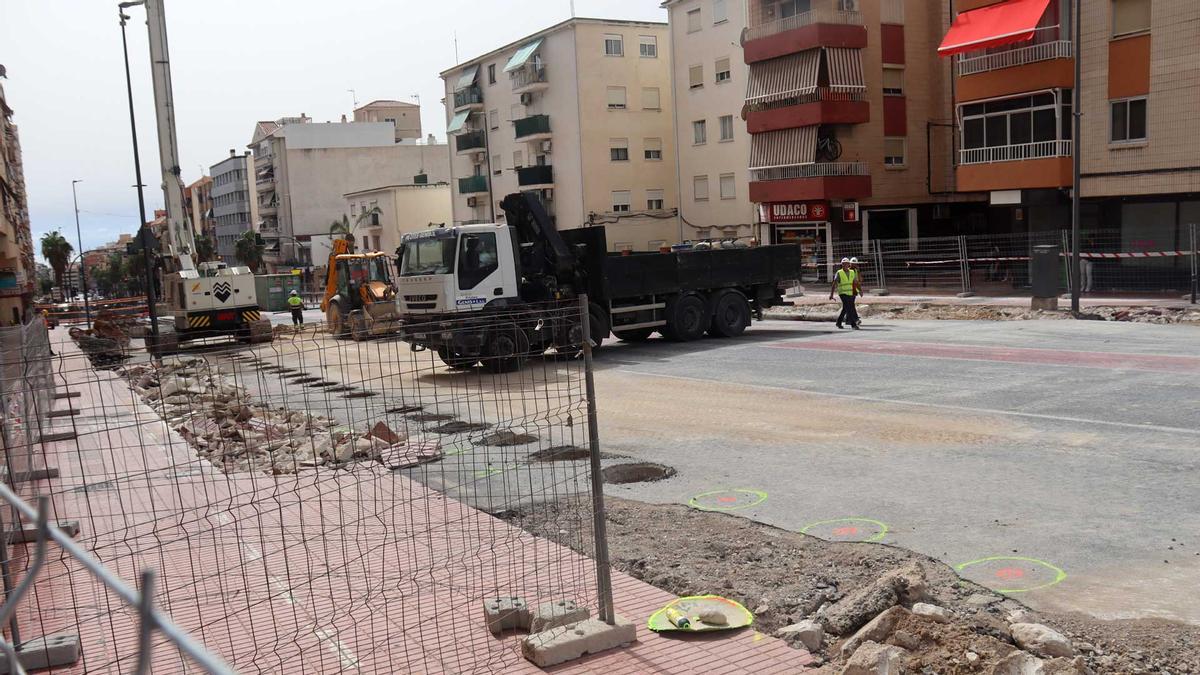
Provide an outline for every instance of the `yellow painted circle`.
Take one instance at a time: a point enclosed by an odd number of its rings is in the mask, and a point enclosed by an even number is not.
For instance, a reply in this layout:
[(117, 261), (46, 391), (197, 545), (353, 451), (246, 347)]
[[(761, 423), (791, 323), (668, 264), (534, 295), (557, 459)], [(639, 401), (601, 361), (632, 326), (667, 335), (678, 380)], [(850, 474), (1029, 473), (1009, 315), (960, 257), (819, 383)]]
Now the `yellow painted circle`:
[(1062, 569), (1046, 561), (1036, 558), (1017, 556), (991, 556), (961, 563), (955, 566), (955, 571), (959, 573), (968, 568), (987, 563), (1001, 561), (1012, 561), (1020, 563), (1029, 563), (1053, 572), (1054, 577), (1051, 581), (1027, 588), (1006, 588), (992, 589), (997, 592), (1006, 594), (1021, 593), (1047, 588), (1060, 583), (1067, 578), (1067, 573)]
[(867, 518), (855, 517), (817, 521), (806, 525), (799, 531), (807, 535), (810, 529), (825, 525), (829, 525), (843, 523), (865, 523), (873, 525), (878, 528), (878, 532), (874, 535), (866, 539), (854, 540), (861, 543), (866, 542), (876, 542), (881, 540), (885, 537), (889, 530), (888, 525), (881, 521)]
[[(704, 511), (733, 511), (752, 507), (763, 503), (767, 498), (767, 493), (763, 491), (747, 489), (732, 489), (730, 490), (717, 490), (699, 494), (694, 496), (689, 500), (688, 505), (693, 508)], [(719, 505), (706, 505), (700, 501), (708, 498), (718, 499)], [(730, 500), (727, 507), (719, 504), (726, 500)], [(750, 500), (745, 503), (741, 503), (744, 498)]]

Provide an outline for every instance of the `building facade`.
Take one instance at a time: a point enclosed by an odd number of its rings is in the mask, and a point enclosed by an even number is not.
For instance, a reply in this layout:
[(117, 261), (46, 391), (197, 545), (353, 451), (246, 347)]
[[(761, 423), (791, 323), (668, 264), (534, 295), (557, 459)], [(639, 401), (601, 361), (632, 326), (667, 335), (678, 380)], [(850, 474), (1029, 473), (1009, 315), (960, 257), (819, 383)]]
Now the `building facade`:
[(215, 231), (216, 223), (213, 211), (212, 193), (213, 181), (211, 176), (203, 176), (184, 188), (184, 209), (192, 225), (196, 237), (209, 239), (213, 243), (215, 251), (216, 239)]
[(24, 320), (33, 301), (37, 280), (34, 256), (34, 246), (31, 232), (23, 169), (22, 153), (17, 126), (12, 122), (13, 110), (9, 105), (2, 86), (0, 86), (0, 326), (18, 325)]
[(406, 137), (403, 142), (396, 142), (397, 126), (394, 122), (362, 122), (316, 123), (303, 116), (257, 123), (250, 146), (254, 154), (256, 204), (260, 215), (259, 229), (267, 244), (265, 259), (268, 269), (321, 266), (324, 262), (321, 252), (313, 250), (312, 237), (328, 236), (332, 222), (339, 222), (346, 213), (344, 195), (352, 191), (383, 185), (406, 185), (448, 182), (450, 178), (448, 151), (445, 144), (430, 144)]
[(498, 203), (509, 193), (534, 192), (561, 229), (604, 224), (610, 249), (652, 250), (681, 239), (676, 178), (668, 28), (666, 24), (577, 18), (568, 20), (444, 71), (451, 162), (454, 223), (502, 222), (503, 214)]
[(359, 251), (379, 251), (394, 253), (398, 248), (403, 234), (445, 226), (452, 224), (451, 191), (449, 182), (418, 185), (411, 184), (384, 186), (355, 191), (345, 194), (345, 210), (353, 227), (352, 233)]
[(669, 11), (670, 47), (678, 171), (679, 208), (685, 238), (757, 236), (757, 212), (750, 199), (748, 175), (750, 136), (741, 117), (745, 97), (748, 69), (744, 62), (739, 41), (746, 24), (745, 0), (670, 0), (662, 5)]
[(255, 198), (254, 161), (249, 152), (240, 155), (232, 148), (228, 158), (210, 167), (212, 181), (211, 196), (217, 256), (228, 265), (239, 265), (235, 253), (235, 242), (245, 232), (255, 230), (255, 225), (259, 219), (258, 203)]
[(417, 140), (422, 138), (422, 130), (420, 116), (420, 107), (416, 104), (392, 100), (377, 100), (356, 108), (353, 112), (353, 122), (363, 122), (392, 123), (395, 129), (394, 140), (398, 143), (408, 140)]

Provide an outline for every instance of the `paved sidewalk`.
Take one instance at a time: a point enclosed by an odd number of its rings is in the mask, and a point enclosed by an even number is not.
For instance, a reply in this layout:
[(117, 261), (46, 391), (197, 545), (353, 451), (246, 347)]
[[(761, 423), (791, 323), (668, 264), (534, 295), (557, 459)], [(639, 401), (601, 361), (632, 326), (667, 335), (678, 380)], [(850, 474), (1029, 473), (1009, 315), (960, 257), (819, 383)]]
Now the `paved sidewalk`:
[[(975, 296), (960, 298), (954, 295), (914, 294), (877, 295), (869, 291), (860, 299), (859, 303), (905, 305), (920, 304), (962, 306), (1030, 307), (1031, 296)], [(1086, 294), (1081, 298), (1081, 307), (1147, 307), (1170, 308), (1200, 308), (1177, 295), (1169, 296), (1104, 295)], [(796, 305), (824, 305), (838, 302), (829, 300), (827, 288), (806, 287), (804, 295), (784, 298)], [(1070, 306), (1070, 295), (1060, 296), (1060, 308)]]
[[(93, 370), (62, 329), (53, 332), (60, 388), (81, 396), (57, 401), (57, 408), (73, 407), (80, 414), (55, 419), (52, 431), (75, 430), (79, 438), (44, 445), (46, 462), (62, 471), (59, 478), (21, 486), (27, 500), (36, 492), (52, 494), (56, 518), (81, 520), (80, 541), (124, 580), (133, 582), (145, 566), (159, 570), (157, 602), (177, 623), (241, 672), (367, 672), (376, 673), (541, 672), (519, 656), (519, 635), (491, 636), (482, 619), (481, 598), (509, 588), (536, 599), (548, 575), (589, 580), (593, 562), (558, 544), (536, 537), (376, 465), (349, 471), (309, 470), (298, 475), (222, 474), (203, 460), (112, 372)], [(645, 619), (674, 596), (626, 575), (613, 573), (616, 612), (638, 623), (638, 641), (627, 649), (604, 653), (550, 670), (568, 673), (793, 673), (803, 671), (813, 657), (774, 638), (749, 630), (698, 639), (665, 638), (644, 629)], [(23, 639), (64, 630), (81, 633), (83, 660), (65, 673), (124, 672), (133, 668), (137, 641), (137, 616), (76, 563), (56, 553), (19, 612)], [(154, 672), (196, 672), (159, 639), (154, 654)], [(23, 570), (28, 561), (17, 546), (15, 569)]]

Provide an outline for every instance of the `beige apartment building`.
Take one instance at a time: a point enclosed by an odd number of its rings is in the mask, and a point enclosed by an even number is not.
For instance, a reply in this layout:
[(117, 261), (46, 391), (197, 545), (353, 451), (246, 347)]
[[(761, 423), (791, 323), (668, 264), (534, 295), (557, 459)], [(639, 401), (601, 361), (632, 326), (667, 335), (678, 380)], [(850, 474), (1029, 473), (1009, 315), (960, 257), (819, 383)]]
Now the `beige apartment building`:
[(746, 14), (743, 0), (669, 0), (662, 5), (669, 11), (670, 43), (680, 202), (680, 213), (685, 239), (756, 236), (756, 210), (749, 196), (748, 165), (750, 153), (750, 136), (741, 118), (748, 72), (741, 53), (740, 39), (746, 24)]
[(346, 212), (353, 229), (352, 233), (359, 251), (379, 251), (394, 253), (399, 246), (403, 234), (451, 225), (453, 219), (451, 205), (451, 190), (448, 182), (418, 185), (409, 184), (381, 186), (352, 192), (345, 194)]
[(679, 202), (675, 163), (668, 25), (660, 23), (574, 18), (444, 70), (453, 196), (453, 221), (458, 224), (502, 221), (499, 203), (508, 193), (534, 192), (562, 229), (604, 224), (610, 249), (652, 250), (680, 240)]
[(376, 100), (357, 108), (353, 112), (353, 122), (369, 122), (392, 123), (395, 128), (395, 142), (399, 143), (408, 140), (421, 139), (422, 133), (419, 104), (390, 100)]
[(0, 326), (19, 325), (24, 319), (27, 310), (31, 305), (35, 288), (36, 276), (33, 245), (23, 172), (23, 160), (17, 127), (12, 122), (13, 109), (8, 105), (2, 85), (0, 85)]

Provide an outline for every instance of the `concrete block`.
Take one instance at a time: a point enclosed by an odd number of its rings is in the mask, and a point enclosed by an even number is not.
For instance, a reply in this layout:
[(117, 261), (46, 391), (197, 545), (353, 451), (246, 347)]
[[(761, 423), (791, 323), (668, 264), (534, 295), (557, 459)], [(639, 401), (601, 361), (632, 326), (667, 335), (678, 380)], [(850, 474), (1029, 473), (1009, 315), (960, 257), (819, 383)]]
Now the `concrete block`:
[(559, 626), (582, 621), (590, 618), (590, 610), (578, 607), (576, 602), (569, 600), (561, 600), (555, 602), (540, 604), (533, 614), (529, 629), (531, 633), (540, 633)]
[[(26, 525), (20, 530), (15, 531), (10, 534), (10, 543), (14, 544), (23, 543), (31, 543), (37, 541), (37, 527), (34, 525)], [(78, 520), (65, 520), (52, 523), (52, 525), (71, 537), (77, 536), (80, 530), (80, 525)]]
[(484, 600), (484, 613), (486, 625), (493, 635), (500, 635), (503, 631), (513, 629), (530, 630), (532, 616), (527, 604), (524, 599), (517, 597), (502, 597)]
[(576, 659), (588, 654), (596, 653), (630, 644), (637, 638), (635, 624), (617, 615), (613, 625), (609, 625), (598, 619), (591, 619), (533, 634), (521, 640), (521, 650), (524, 657), (539, 667), (544, 668)]
[(1033, 297), (1031, 300), (1031, 310), (1054, 311), (1058, 309), (1058, 302), (1059, 298), (1055, 297), (1045, 298)]
[[(80, 656), (80, 644), (78, 635), (73, 633), (59, 633), (28, 640), (17, 646), (17, 653), (21, 666), (26, 670), (38, 670), (66, 666), (76, 663)], [(6, 656), (0, 653), (0, 675), (13, 672)]]

